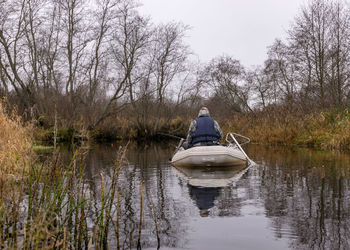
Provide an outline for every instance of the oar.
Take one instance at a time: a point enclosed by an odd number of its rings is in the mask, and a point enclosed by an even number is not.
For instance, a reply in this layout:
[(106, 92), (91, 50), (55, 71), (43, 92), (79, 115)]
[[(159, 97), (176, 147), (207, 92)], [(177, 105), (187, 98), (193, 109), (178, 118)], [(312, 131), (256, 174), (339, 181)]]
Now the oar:
[(251, 165), (256, 165), (256, 163), (248, 157), (248, 156), (240, 145), (236, 139), (232, 134), (231, 132), (230, 134), (231, 138), (232, 138), (240, 150), (246, 158), (250, 166)]

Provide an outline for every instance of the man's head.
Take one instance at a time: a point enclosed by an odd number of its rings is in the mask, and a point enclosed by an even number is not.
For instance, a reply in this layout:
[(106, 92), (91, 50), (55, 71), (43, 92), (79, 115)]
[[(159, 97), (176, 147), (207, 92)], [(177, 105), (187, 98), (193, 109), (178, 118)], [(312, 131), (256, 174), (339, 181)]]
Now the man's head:
[(198, 117), (205, 116), (210, 116), (208, 108), (204, 107), (202, 107), (199, 112), (198, 115)]

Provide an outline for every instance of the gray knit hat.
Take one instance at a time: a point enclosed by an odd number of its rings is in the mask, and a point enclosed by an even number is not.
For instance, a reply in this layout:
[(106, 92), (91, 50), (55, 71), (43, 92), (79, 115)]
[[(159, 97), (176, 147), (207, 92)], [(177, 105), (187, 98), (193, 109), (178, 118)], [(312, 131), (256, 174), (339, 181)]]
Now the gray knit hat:
[(204, 107), (202, 107), (199, 112), (198, 115), (198, 117), (205, 116), (210, 116), (208, 108)]

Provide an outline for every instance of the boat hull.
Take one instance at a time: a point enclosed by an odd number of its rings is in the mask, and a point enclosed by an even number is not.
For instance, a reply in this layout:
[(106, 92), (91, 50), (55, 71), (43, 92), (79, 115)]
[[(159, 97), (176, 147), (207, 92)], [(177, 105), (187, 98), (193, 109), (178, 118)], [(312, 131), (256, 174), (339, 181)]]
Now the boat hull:
[(218, 145), (219, 146), (201, 146), (193, 147), (187, 150), (181, 149), (176, 152), (173, 157), (171, 163), (176, 167), (195, 167), (206, 166), (210, 167), (221, 166), (230, 166), (246, 164), (247, 160), (243, 153), (237, 148)]

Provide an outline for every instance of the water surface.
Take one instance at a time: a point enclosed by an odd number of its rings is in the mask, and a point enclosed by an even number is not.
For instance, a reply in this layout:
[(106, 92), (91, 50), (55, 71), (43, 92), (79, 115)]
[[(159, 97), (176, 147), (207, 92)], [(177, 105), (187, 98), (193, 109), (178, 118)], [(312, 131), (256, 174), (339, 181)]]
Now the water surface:
[[(122, 169), (119, 182), (121, 195), (120, 208), (121, 214), (120, 221), (121, 249), (136, 248), (139, 233), (141, 196), (140, 186), (142, 182), (144, 207), (141, 224), (141, 245), (142, 249), (212, 249), (350, 249), (350, 155), (345, 153), (311, 150), (307, 149), (250, 145), (245, 151), (258, 165), (246, 168), (246, 167), (220, 169), (177, 169), (171, 166), (169, 161), (174, 149), (172, 144), (159, 144), (129, 145), (127, 154), (128, 164)], [(92, 147), (87, 157), (86, 178), (92, 183), (98, 183), (102, 172), (107, 177), (112, 171), (117, 145), (97, 145)], [(98, 190), (98, 184), (91, 186)], [(110, 245), (116, 244), (111, 240)]]

